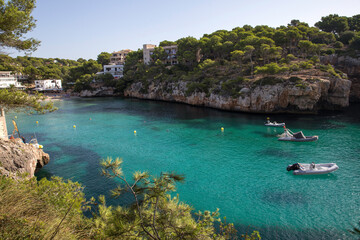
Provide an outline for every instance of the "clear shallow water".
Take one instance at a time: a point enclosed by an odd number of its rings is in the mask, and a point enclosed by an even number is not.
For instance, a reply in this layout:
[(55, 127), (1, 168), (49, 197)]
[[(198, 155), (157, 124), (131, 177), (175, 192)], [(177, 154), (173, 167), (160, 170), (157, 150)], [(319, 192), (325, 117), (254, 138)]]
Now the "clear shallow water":
[[(45, 152), (50, 154), (51, 162), (38, 173), (38, 177), (55, 175), (81, 182), (88, 197), (103, 194), (107, 195), (108, 202), (114, 204), (129, 202), (127, 195), (121, 202), (108, 198), (109, 190), (115, 187), (116, 183), (101, 176), (99, 172), (99, 161), (107, 156), (122, 157), (124, 161), (123, 167), (128, 179), (135, 170), (146, 170), (155, 176), (164, 171), (173, 171), (186, 175), (186, 183), (177, 185), (181, 200), (191, 205), (197, 210), (215, 210), (220, 207), (221, 216), (227, 216), (228, 222), (234, 222), (240, 233), (259, 230), (263, 239), (350, 239), (355, 238), (347, 233), (347, 229), (351, 229), (360, 219), (360, 106), (356, 106), (343, 113), (333, 113), (316, 116), (274, 115), (270, 118), (279, 122), (285, 121), (288, 128), (294, 131), (303, 130), (305, 135), (319, 135), (319, 141), (306, 143), (281, 142), (277, 141), (276, 135), (282, 133), (282, 128), (272, 128), (263, 126), (266, 115), (233, 113), (179, 104), (129, 99), (105, 98), (68, 100), (56, 102), (60, 110), (46, 115), (29, 115), (17, 113), (11, 113), (6, 116), (9, 132), (13, 129), (10, 119), (16, 115), (20, 132), (28, 139), (35, 133)], [(286, 165), (298, 162), (312, 162), (318, 163), (337, 162), (339, 170), (330, 174), (318, 176), (295, 176), (286, 171)], [(225, 131), (221, 132), (223, 126)]]

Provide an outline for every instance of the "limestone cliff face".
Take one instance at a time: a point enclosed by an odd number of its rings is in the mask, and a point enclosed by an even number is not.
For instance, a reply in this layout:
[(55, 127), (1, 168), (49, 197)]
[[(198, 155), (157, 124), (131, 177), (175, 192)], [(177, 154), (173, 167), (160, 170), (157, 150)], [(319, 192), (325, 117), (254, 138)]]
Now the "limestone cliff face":
[(16, 178), (16, 175), (21, 174), (28, 173), (29, 178), (33, 177), (36, 170), (42, 167), (48, 163), (50, 159), (48, 154), (43, 152), (42, 149), (39, 149), (32, 145), (24, 144), (21, 139), (10, 140), (6, 139), (0, 139), (0, 174)]
[(79, 93), (79, 96), (82, 97), (98, 97), (110, 96), (114, 96), (118, 95), (114, 93), (114, 88), (108, 87), (101, 87), (92, 91), (88, 90), (84, 90)]
[(356, 58), (355, 58), (348, 56), (340, 56), (333, 54), (335, 55), (322, 56), (320, 59), (323, 64), (330, 64), (334, 66), (342, 71), (348, 75), (350, 80), (352, 81), (352, 85), (350, 93), (350, 101), (355, 102), (360, 102), (360, 55)]
[(272, 85), (254, 86), (243, 87), (239, 93), (240, 96), (235, 98), (212, 93), (208, 95), (203, 92), (195, 92), (188, 96), (186, 94), (187, 86), (187, 82), (175, 82), (171, 83), (157, 82), (152, 82), (145, 91), (141, 82), (134, 83), (124, 91), (125, 96), (147, 99), (170, 101), (179, 102), (200, 106), (205, 106), (225, 110), (260, 113), (275, 113), (286, 112), (309, 113), (314, 113), (321, 109), (339, 109), (349, 105), (349, 97), (351, 81), (343, 79), (324, 77), (315, 81), (309, 82), (305, 85), (301, 85), (289, 82), (285, 82)]

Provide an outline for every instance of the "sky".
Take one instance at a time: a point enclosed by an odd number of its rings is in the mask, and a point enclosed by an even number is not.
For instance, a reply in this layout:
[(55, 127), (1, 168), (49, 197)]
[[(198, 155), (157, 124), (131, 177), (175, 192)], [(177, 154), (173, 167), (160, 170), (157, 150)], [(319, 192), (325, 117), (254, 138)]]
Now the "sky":
[[(198, 39), (204, 35), (219, 30), (229, 30), (247, 24), (252, 26), (265, 25), (276, 27), (289, 24), (292, 19), (297, 19), (312, 26), (324, 16), (331, 14), (336, 14), (349, 17), (360, 14), (360, 0), (251, 0), (185, 0), (173, 1), (155, 0), (151, 1), (139, 0), (37, 0), (36, 8), (33, 12), (33, 17), (37, 20), (35, 29), (26, 35), (41, 41), (41, 46), (30, 56), (45, 58), (60, 58), (77, 60), (78, 58), (91, 59), (96, 59), (101, 52), (112, 52), (124, 49), (138, 50), (142, 48), (143, 44), (153, 44), (157, 45), (164, 40), (175, 41), (183, 37), (191, 36)], [(24, 56), (24, 53), (13, 50), (7, 50), (11, 57)]]

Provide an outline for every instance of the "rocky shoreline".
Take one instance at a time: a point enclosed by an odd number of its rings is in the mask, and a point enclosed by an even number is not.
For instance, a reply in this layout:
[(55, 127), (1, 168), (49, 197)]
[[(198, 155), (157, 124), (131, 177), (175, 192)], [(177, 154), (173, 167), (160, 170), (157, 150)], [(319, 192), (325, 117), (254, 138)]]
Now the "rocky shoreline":
[(4, 175), (9, 177), (16, 178), (26, 175), (27, 178), (31, 178), (34, 177), (34, 173), (45, 165), (49, 163), (50, 159), (49, 155), (33, 145), (23, 143), (20, 138), (14, 139), (0, 139), (0, 153), (1, 151), (0, 160), (0, 175)]
[(209, 95), (203, 92), (195, 92), (188, 96), (186, 94), (186, 82), (181, 82), (166, 84), (159, 82), (154, 82), (148, 86), (147, 93), (142, 93), (143, 86), (141, 82), (133, 83), (125, 92), (125, 96), (146, 99), (186, 103), (191, 105), (208, 107), (225, 110), (256, 113), (315, 113), (319, 110), (326, 109), (340, 109), (349, 106), (349, 98), (351, 83), (349, 80), (337, 78), (317, 78), (314, 82), (309, 81), (304, 85), (299, 85), (289, 82), (280, 83), (272, 85), (267, 85), (252, 87), (243, 86), (240, 91), (240, 96), (236, 98), (212, 93)]

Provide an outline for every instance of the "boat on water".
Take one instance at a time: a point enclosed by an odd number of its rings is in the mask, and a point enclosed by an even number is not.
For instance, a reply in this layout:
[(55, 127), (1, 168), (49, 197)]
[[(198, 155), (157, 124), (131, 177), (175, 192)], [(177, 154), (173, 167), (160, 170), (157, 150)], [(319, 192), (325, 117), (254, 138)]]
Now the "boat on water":
[(293, 174), (296, 175), (312, 175), (325, 174), (330, 173), (337, 170), (339, 168), (336, 163), (323, 163), (317, 164), (313, 163), (309, 164), (299, 163), (294, 163), (296, 164), (288, 165), (287, 170), (288, 171), (289, 171), (293, 170)]
[(268, 116), (266, 123), (265, 121), (265, 126), (276, 127), (281, 127), (285, 126), (285, 123), (277, 123), (276, 121), (272, 122), (271, 122), (269, 117)]
[(314, 141), (318, 140), (318, 136), (314, 135), (315, 136), (305, 136), (302, 131), (294, 133), (289, 129), (287, 129), (284, 125), (284, 133), (280, 135), (279, 136), (278, 140), (281, 141), (286, 141), (303, 142), (307, 142)]
[(276, 127), (281, 127), (285, 126), (285, 123), (277, 123), (276, 121), (272, 122), (269, 121), (265, 123), (265, 126)]

